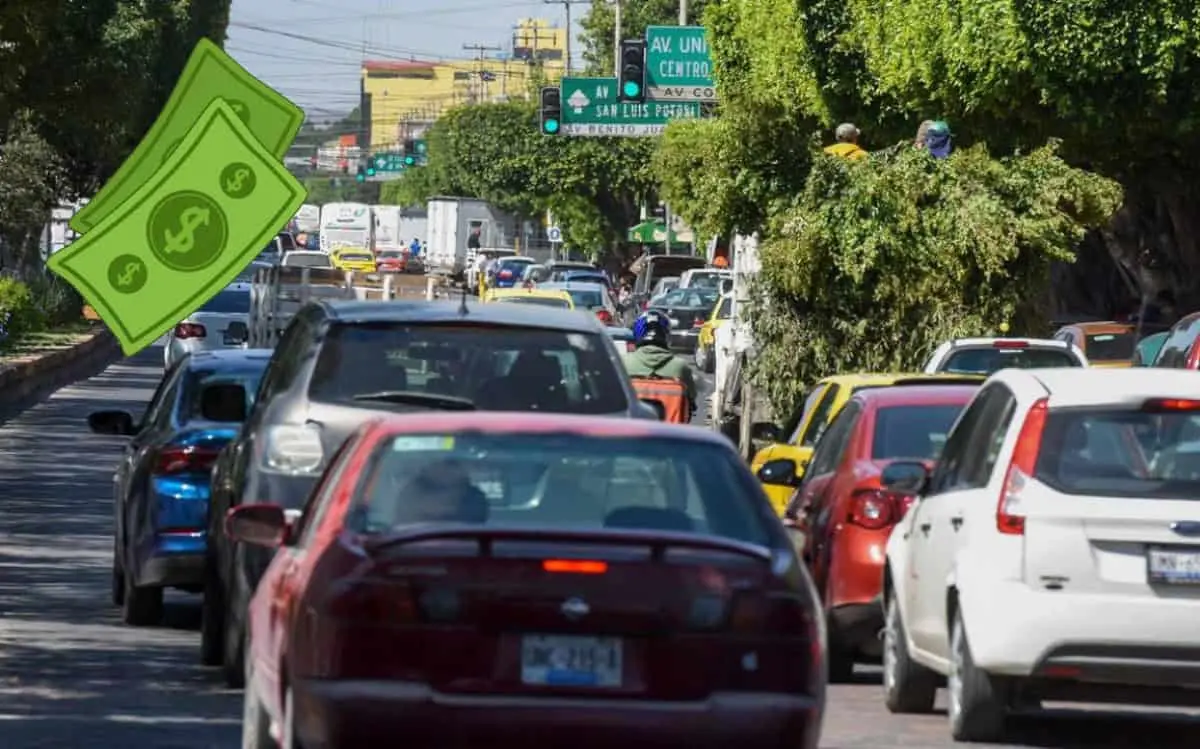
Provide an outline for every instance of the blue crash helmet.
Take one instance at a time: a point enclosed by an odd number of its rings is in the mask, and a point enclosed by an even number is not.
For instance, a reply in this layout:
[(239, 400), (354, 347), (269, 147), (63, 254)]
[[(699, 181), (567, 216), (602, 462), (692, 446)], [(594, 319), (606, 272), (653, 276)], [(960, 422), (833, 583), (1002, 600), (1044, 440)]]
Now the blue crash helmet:
[(666, 347), (669, 341), (670, 321), (666, 315), (656, 311), (647, 311), (638, 317), (633, 326), (633, 335), (637, 345), (654, 345)]

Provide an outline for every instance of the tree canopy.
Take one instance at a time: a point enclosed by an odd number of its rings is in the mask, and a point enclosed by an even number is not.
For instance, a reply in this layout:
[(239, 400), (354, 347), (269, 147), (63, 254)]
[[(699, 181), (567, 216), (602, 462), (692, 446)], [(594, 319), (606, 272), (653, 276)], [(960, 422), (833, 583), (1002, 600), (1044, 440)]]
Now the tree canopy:
[[(7, 0), (0, 4), (0, 151), (6, 168), (0, 170), (0, 230), (10, 246), (21, 246), (24, 235), (40, 229), (53, 202), (93, 192), (119, 165), (156, 118), (197, 40), (204, 36), (223, 43), (231, 0), (173, 0), (151, 3), (129, 0), (93, 3), (64, 0)], [(23, 225), (37, 215), (37, 224)]]

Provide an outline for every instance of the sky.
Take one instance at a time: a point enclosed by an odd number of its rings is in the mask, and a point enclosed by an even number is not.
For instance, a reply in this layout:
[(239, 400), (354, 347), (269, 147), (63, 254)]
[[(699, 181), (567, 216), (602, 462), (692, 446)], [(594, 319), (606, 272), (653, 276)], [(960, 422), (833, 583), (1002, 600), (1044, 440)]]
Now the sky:
[[(305, 109), (310, 121), (328, 121), (344, 115), (358, 103), (361, 62), (364, 58), (383, 60), (473, 58), (479, 53), (463, 48), (473, 44), (510, 47), (513, 28), (521, 18), (544, 18), (560, 26), (565, 23), (565, 10), (561, 2), (550, 4), (537, 0), (403, 0), (233, 0), (225, 49), (252, 74)], [(579, 2), (571, 7), (573, 27), (588, 6)], [(579, 51), (572, 52), (578, 62)]]

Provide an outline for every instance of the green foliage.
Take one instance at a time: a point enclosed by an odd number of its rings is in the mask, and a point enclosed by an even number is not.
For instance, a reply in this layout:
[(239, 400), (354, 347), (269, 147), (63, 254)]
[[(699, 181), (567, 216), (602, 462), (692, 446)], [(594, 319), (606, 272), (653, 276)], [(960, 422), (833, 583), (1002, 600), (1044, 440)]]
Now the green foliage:
[(42, 329), (45, 325), (45, 316), (36, 306), (30, 289), (26, 284), (15, 278), (0, 276), (0, 321), (7, 320), (6, 329), (9, 339)]
[(571, 138), (540, 135), (535, 102), (521, 100), (456, 107), (445, 114), (427, 131), (428, 165), (406, 172), (399, 180), (386, 184), (380, 199), (390, 204), (414, 205), (437, 195), (479, 198), (524, 218), (538, 218), (550, 209), (562, 224), (567, 245), (594, 254), (620, 240), (627, 228), (636, 222), (639, 201), (652, 190), (653, 180), (650, 164), (654, 146), (644, 139)]
[(1121, 188), (1110, 180), (1072, 168), (1056, 156), (1053, 144), (1024, 156), (996, 160), (981, 146), (963, 150), (942, 162), (912, 148), (901, 148), (858, 162), (816, 154), (806, 186), (793, 207), (773, 214), (760, 249), (763, 269), (758, 281), (764, 303), (752, 308), (751, 319), (759, 352), (752, 364), (755, 380), (764, 387), (776, 413), (789, 414), (802, 397), (803, 386), (836, 371), (916, 371), (939, 343), (955, 337), (1000, 333), (1002, 324), (1021, 331), (1035, 331), (1046, 317), (1031, 289), (1046, 285), (1051, 260), (1071, 260), (1071, 251), (1086, 229), (1102, 225), (1121, 202)]
[[(580, 22), (582, 32), (580, 39), (584, 47), (583, 53), (588, 75), (609, 76), (614, 72), (614, 49), (615, 13), (612, 3), (592, 3)], [(622, 39), (643, 38), (647, 25), (674, 25), (678, 23), (678, 0), (622, 0)], [(689, 25), (700, 25), (707, 7), (719, 4), (712, 0), (689, 0)]]
[(40, 229), (46, 221), (48, 207), (54, 203), (59, 188), (60, 162), (57, 154), (35, 130), (27, 117), (10, 129), (6, 140), (0, 142), (0, 244), (18, 250), (29, 245), (32, 233)]

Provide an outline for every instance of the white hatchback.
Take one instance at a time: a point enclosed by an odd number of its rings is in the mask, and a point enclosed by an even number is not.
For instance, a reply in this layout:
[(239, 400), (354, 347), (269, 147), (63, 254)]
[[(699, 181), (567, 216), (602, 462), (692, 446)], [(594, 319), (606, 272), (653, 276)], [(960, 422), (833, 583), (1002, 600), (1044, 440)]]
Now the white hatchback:
[(1018, 338), (980, 338), (955, 339), (941, 344), (929, 358), (923, 369), (926, 374), (942, 373), (987, 375), (1005, 368), (1031, 369), (1061, 367), (1088, 367), (1089, 363), (1083, 351), (1069, 342), (1052, 339)]
[(1003, 370), (989, 378), (953, 427), (932, 476), (921, 463), (894, 463), (886, 469), (882, 482), (890, 490), (919, 496), (889, 540), (884, 585), (884, 677), (887, 707), (894, 712), (930, 712), (940, 676), (946, 676), (952, 736), (959, 741), (1002, 741), (1009, 710), (1035, 708), (1044, 700), (1200, 706), (1200, 382), (1194, 372), (1165, 369), (1058, 369)]

